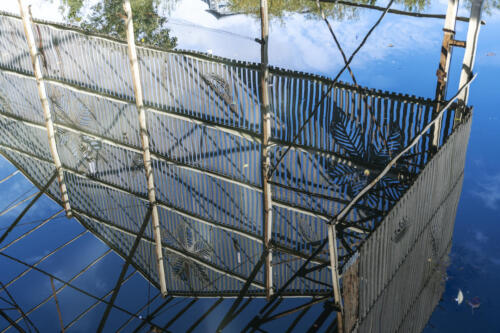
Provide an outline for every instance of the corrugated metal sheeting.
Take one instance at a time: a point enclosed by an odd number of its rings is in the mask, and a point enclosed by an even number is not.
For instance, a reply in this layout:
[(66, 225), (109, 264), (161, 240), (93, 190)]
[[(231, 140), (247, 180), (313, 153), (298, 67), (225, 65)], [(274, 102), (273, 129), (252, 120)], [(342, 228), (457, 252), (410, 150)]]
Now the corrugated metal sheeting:
[[(187, 295), (236, 295), (261, 255), (263, 234), (260, 147), (261, 127), (258, 65), (181, 51), (166, 51), (138, 47), (139, 63), (148, 123), (157, 198), (159, 205), (169, 293)], [(326, 78), (271, 67), (270, 87), (272, 131), (271, 162), (273, 166), (289, 144), (293, 147), (276, 169), (271, 179), (273, 202), (273, 279), (275, 289), (284, 284), (327, 235), (325, 223), (342, 209), (371, 178), (430, 121), (434, 107), (432, 100), (350, 86), (339, 82), (295, 143), (291, 141), (332, 81)], [(74, 28), (38, 21), (34, 28), (55, 127), (57, 148), (62, 162), (72, 208), (82, 222), (121, 253), (126, 254), (146, 214), (148, 203), (137, 117), (126, 45), (110, 38), (89, 35)], [(53, 167), (36, 86), (20, 19), (4, 13), (0, 17), (0, 151), (22, 169), (40, 186), (48, 179), (47, 172)], [(357, 231), (343, 229), (339, 234), (339, 263), (344, 265), (405, 191), (429, 159), (431, 136), (426, 135), (375, 188), (358, 203), (344, 221), (345, 227), (358, 227)], [(311, 279), (296, 279), (284, 295), (316, 295), (332, 292), (329, 267), (311, 273)], [(156, 269), (150, 257), (152, 233), (149, 227), (134, 259), (136, 265), (153, 282), (157, 281)], [(445, 114), (441, 143), (450, 135), (454, 112), (453, 107)], [(263, 295), (263, 274), (259, 271), (250, 290), (252, 294)], [(329, 262), (328, 254), (325, 250), (310, 265)], [(432, 189), (434, 204), (446, 193)], [(59, 192), (52, 186), (48, 192), (57, 200)]]
[(471, 121), (470, 117), (455, 133), (428, 164), (416, 181), (386, 217), (380, 226), (362, 246), (359, 259), (360, 270), (359, 275), (359, 313), (358, 332), (421, 332), (442, 293), (448, 252), (450, 247), (457, 207), (461, 192), (466, 149), (470, 131)]

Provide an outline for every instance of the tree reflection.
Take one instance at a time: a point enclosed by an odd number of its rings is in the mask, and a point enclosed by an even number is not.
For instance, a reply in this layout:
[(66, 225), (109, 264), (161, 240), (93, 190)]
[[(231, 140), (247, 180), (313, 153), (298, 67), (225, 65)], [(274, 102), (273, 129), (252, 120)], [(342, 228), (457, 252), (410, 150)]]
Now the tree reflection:
[[(320, 18), (320, 14), (316, 6), (315, 0), (268, 0), (269, 13), (272, 17), (283, 18), (287, 15), (295, 13), (302, 13), (312, 19)], [(332, 3), (322, 2), (321, 4), (325, 14), (331, 18), (338, 20), (351, 19), (356, 17), (360, 9), (355, 7)], [(236, 13), (245, 13), (255, 15), (259, 15), (260, 7), (260, 0), (227, 0), (230, 10)], [(432, 0), (396, 0), (394, 5), (398, 5), (408, 11), (415, 12), (421, 12), (429, 8)], [(484, 11), (489, 14), (495, 9), (500, 9), (500, 0), (484, 0)], [(346, 0), (354, 3), (372, 5), (384, 6), (385, 2), (381, 3), (376, 0)], [(473, 0), (464, 0), (465, 6), (469, 9)]]
[[(90, 10), (85, 10), (89, 0), (61, 0), (61, 9), (68, 23), (75, 24), (86, 30), (105, 34), (122, 39), (126, 39), (126, 32), (123, 20), (126, 17), (122, 6), (123, 0), (104, 0), (90, 7)], [(137, 41), (138, 42), (164, 48), (172, 48), (176, 46), (178, 40), (174, 37), (170, 36), (170, 30), (164, 27), (168, 19), (159, 13), (162, 0), (130, 0), (131, 4), (134, 21), (134, 30)]]
[[(314, 0), (273, 0), (268, 2), (269, 8), (269, 14), (273, 17), (281, 18), (293, 13), (303, 13), (309, 18), (316, 19), (321, 17)], [(360, 9), (355, 7), (332, 3), (322, 2), (321, 6), (326, 15), (337, 20), (351, 19), (356, 17)], [(260, 0), (228, 0), (231, 11), (239, 13), (246, 13), (255, 15), (259, 15), (260, 11)], [(430, 4), (430, 0), (396, 0), (395, 3), (403, 5), (406, 10), (413, 11), (421, 11), (427, 8)], [(374, 0), (358, 0), (353, 2), (361, 4), (375, 5), (378, 1)]]

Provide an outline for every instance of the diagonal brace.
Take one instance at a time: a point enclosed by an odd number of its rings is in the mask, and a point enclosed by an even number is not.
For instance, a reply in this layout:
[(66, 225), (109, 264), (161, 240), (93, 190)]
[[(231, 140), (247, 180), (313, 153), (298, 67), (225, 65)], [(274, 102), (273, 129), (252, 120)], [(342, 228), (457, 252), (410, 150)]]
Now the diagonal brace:
[(104, 328), (107, 319), (111, 310), (120, 290), (123, 280), (134, 255), (142, 238), (148, 224), (151, 214), (152, 210), (150, 206), (147, 212), (140, 229), (138, 234), (130, 251), (123, 265), (118, 279), (115, 285), (114, 291), (108, 304), (104, 312), (98, 327), (97, 332), (102, 332)]

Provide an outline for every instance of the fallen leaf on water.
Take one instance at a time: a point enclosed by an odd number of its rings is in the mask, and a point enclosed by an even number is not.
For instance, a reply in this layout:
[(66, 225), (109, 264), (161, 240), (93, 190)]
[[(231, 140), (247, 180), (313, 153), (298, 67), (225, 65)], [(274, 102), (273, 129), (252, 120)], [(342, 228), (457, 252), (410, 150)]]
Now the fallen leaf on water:
[(459, 305), (463, 302), (464, 298), (464, 297), (463, 293), (461, 289), (460, 288), (457, 296), (455, 299), (455, 300), (458, 304)]

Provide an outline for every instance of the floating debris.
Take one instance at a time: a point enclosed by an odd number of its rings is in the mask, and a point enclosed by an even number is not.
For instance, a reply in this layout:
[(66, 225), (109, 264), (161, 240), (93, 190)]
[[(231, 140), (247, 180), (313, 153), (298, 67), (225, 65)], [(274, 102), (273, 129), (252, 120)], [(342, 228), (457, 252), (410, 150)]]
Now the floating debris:
[(386, 46), (390, 47), (394, 47), (395, 46), (391, 43), (390, 43)]
[(464, 298), (464, 297), (463, 293), (461, 289), (459, 289), (457, 297), (456, 296), (455, 300), (458, 304), (459, 305), (463, 302)]
[(496, 56), (496, 53), (492, 52), (489, 52), (485, 55), (488, 56)]
[(473, 314), (474, 310), (474, 309), (478, 309), (480, 306), (481, 305), (479, 297), (475, 296), (477, 297), (475, 297), (468, 301), (468, 305), (471, 307), (472, 311)]

